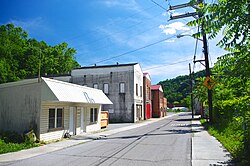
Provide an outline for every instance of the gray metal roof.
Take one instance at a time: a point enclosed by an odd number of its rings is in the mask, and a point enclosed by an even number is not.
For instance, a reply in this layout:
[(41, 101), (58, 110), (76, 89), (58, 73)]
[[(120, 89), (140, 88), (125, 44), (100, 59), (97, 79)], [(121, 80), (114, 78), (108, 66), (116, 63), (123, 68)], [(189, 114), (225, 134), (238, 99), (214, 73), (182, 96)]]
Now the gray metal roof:
[(44, 101), (50, 101), (51, 99), (55, 101), (66, 102), (86, 103), (108, 104), (113, 104), (104, 93), (100, 90), (83, 86), (78, 85), (61, 81), (56, 80), (42, 77), (42, 79), (47, 86), (51, 91), (53, 93), (43, 93), (44, 90), (45, 92), (45, 89), (41, 89), (44, 96), (42, 97)]
[(129, 66), (133, 66), (139, 63), (134, 63), (122, 64), (116, 63), (118, 64), (110, 65), (104, 65), (96, 66), (98, 65), (92, 66), (85, 66), (78, 68), (75, 69), (86, 69), (99, 68), (103, 68), (116, 67)]

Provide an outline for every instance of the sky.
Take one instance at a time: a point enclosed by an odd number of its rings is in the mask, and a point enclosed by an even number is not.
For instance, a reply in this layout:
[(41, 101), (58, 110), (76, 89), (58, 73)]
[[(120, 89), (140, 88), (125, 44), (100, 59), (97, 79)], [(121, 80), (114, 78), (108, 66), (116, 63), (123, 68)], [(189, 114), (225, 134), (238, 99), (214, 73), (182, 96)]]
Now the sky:
[[(64, 42), (68, 43), (68, 46), (77, 50), (76, 59), (81, 66), (104, 65), (134, 63), (139, 63), (143, 71), (149, 73), (153, 84), (157, 84), (160, 81), (174, 78), (180, 75), (185, 75), (189, 74), (189, 62), (193, 71), (198, 71), (206, 68), (200, 63), (193, 63), (193, 57), (196, 55), (196, 60), (204, 59), (202, 52), (202, 42), (198, 41), (195, 55), (196, 39), (189, 36), (197, 31), (198, 27), (189, 27), (185, 24), (195, 18), (186, 18), (170, 20), (170, 15), (177, 15), (194, 11), (192, 7), (169, 11), (169, 5), (187, 4), (188, 0), (1, 0), (0, 5), (0, 24), (12, 23), (23, 28), (29, 34), (29, 38), (34, 38), (40, 41), (44, 41), (52, 46)], [(220, 37), (208, 41), (209, 49), (210, 68), (214, 65), (218, 57), (224, 54), (224, 50), (216, 46)], [(177, 34), (183, 34), (187, 36), (181, 38), (177, 38)]]

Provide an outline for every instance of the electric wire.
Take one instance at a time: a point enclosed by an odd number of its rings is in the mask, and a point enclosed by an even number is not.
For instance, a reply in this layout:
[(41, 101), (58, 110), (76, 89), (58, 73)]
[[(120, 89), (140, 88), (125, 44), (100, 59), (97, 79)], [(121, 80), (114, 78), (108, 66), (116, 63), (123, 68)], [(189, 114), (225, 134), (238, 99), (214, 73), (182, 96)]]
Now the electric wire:
[[(94, 40), (91, 41), (84, 45), (89, 45), (95, 43), (104, 39), (109, 39), (111, 35), (108, 34), (106, 35), (105, 36), (98, 39)], [(142, 21), (138, 23), (133, 25), (126, 29), (112, 33), (112, 35), (116, 34), (117, 35), (122, 33), (120, 32), (125, 32), (134, 27), (138, 25), (143, 23), (143, 21)], [(138, 35), (146, 32), (151, 30), (156, 27), (155, 25), (151, 27), (146, 30), (143, 31), (138, 33), (135, 33), (135, 35)], [(95, 51), (105, 48), (112, 46), (110, 45), (106, 46), (104, 46), (96, 48)], [(152, 16), (152, 19), (155, 18), (155, 17), (160, 15), (161, 14), (156, 14), (158, 15)], [(84, 44), (80, 44), (73, 47), (78, 47), (83, 45)], [(85, 53), (80, 53), (82, 54), (78, 54), (78, 55), (82, 55)], [(130, 37), (129, 39), (131, 39)]]
[[(99, 61), (95, 63), (94, 64), (95, 64), (107, 61), (113, 59), (120, 57), (125, 55), (130, 54), (132, 53), (146, 48), (157, 44), (167, 40), (171, 38), (166, 38), (161, 40), (160, 40), (156, 42), (146, 45), (142, 47), (140, 47), (136, 49), (129, 51), (126, 52), (112, 57)], [(93, 64), (89, 64), (92, 65), (93, 65)]]
[[(197, 51), (198, 43), (198, 38), (196, 39), (195, 48), (193, 60), (194, 65), (193, 68), (193, 72), (195, 67), (196, 61), (195, 63)], [(197, 30), (199, 34), (199, 25), (198, 27), (198, 30)]]
[(153, 0), (150, 1), (152, 2), (161, 8), (165, 11), (167, 11), (166, 7), (165, 9), (164, 7)]
[[(129, 51), (126, 52), (118, 55), (116, 56), (111, 57), (97, 62), (93, 64), (95, 64), (103, 62), (116, 58), (132, 53), (146, 48), (162, 42), (168, 40), (173, 37), (174, 37), (176, 36), (171, 36), (171, 37), (155, 42), (139, 48)], [(165, 10), (167, 10), (159, 4), (152, 0), (150, 1), (154, 3), (155, 3), (155, 4)], [(135, 26), (142, 23), (143, 22), (140, 22), (132, 26), (131, 27)], [(148, 9), (152, 8), (151, 6), (150, 8), (146, 8)], [(168, 1), (169, 3), (170, 6), (170, 1)], [(141, 32), (143, 33), (146, 31)], [(151, 29), (152, 28), (148, 29), (151, 30)], [(77, 54), (80, 55), (82, 54)], [(100, 38), (99, 40), (101, 40)]]
[[(71, 41), (81, 37), (85, 35), (85, 32), (84, 34), (78, 35), (67, 40), (67, 41)], [(155, 7), (155, 5), (153, 5), (140, 11), (141, 12), (147, 11)], [(131, 15), (125, 18), (125, 20), (127, 20), (134, 17), (134, 16), (138, 15), (138, 11), (137, 13)], [(108, 26), (112, 26), (110, 25), (116, 24), (113, 22), (108, 24), (106, 25)], [(96, 28), (93, 30), (91, 31), (95, 31), (96, 30), (97, 32), (98, 28)], [(124, 19), (118, 22), (119, 23), (120, 22), (124, 22)], [(160, 3), (163, 4), (163, 3), (164, 2)], [(117, 22), (115, 23), (117, 24)], [(92, 42), (91, 40), (90, 42)]]
[(187, 60), (177, 61), (179, 62), (169, 63), (163, 64), (153, 67), (144, 69), (144, 71), (146, 71), (158, 68), (169, 66), (182, 63), (187, 62), (193, 59), (185, 59)]
[(166, 0), (168, 3), (169, 9), (171, 5), (170, 0)]
[[(108, 58), (98, 61), (95, 63), (89, 64), (91, 65), (95, 65), (99, 63), (100, 63), (113, 59), (129, 54), (133, 53), (135, 52), (146, 48), (157, 44), (163, 42), (172, 38), (176, 37), (176, 35), (173, 35), (167, 38), (163, 39), (162, 39), (153, 43), (137, 48), (133, 50), (131, 50), (121, 54)], [(195, 27), (193, 28), (192, 28), (188, 30), (181, 33), (182, 34), (192, 30), (192, 29), (197, 28)]]
[(173, 15), (173, 13), (170, 9), (171, 4), (170, 1), (171, 0), (166, 0), (168, 3), (169, 9), (166, 11), (171, 15)]
[[(156, 28), (157, 26), (158, 28), (158, 24), (156, 27), (155, 25), (139, 33), (136, 33), (136, 35), (140, 35), (144, 33), (148, 32)], [(97, 51), (101, 50), (105, 48), (107, 48), (113, 45), (108, 44), (110, 45), (106, 45), (95, 48), (95, 51)], [(126, 40), (127, 41), (128, 41), (132, 39), (132, 37), (131, 37)], [(84, 55), (84, 53), (80, 53), (82, 54), (78, 54), (78, 57), (80, 55)]]

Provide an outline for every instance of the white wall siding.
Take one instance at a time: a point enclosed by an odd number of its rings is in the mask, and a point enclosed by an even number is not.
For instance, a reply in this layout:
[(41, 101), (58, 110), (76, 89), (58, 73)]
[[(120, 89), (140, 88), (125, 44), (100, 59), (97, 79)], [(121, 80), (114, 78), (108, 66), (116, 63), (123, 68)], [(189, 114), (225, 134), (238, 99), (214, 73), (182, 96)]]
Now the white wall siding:
[[(69, 125), (69, 107), (67, 103), (59, 103), (47, 102), (43, 102), (42, 105), (42, 110), (40, 116), (40, 140), (48, 141), (50, 140), (54, 140), (62, 138), (67, 131), (68, 131)], [(53, 131), (49, 131), (48, 125), (49, 123), (49, 108), (63, 108), (63, 117), (64, 121), (63, 122), (64, 130)]]
[(46, 133), (40, 135), (40, 140), (46, 141), (57, 140), (63, 138), (64, 134), (68, 131), (66, 130), (57, 130), (59, 131), (55, 131)]
[[(42, 105), (42, 110), (40, 116), (40, 140), (48, 141), (52, 140), (56, 140), (61, 138), (63, 137), (65, 133), (69, 131), (69, 113), (70, 107), (76, 107), (76, 122), (75, 120), (76, 128), (76, 134), (80, 134), (81, 132), (81, 107), (83, 107), (84, 113), (84, 124), (85, 128), (84, 131), (88, 132), (99, 131), (101, 127), (100, 123), (101, 117), (101, 106), (97, 104), (86, 104), (88, 105), (82, 104), (78, 104), (54, 102), (43, 102)], [(49, 108), (63, 108), (64, 128), (63, 130), (51, 131), (50, 132), (48, 128)], [(90, 124), (90, 108), (98, 108), (98, 120), (97, 124)]]
[(76, 121), (76, 135), (81, 133), (81, 107), (77, 107), (77, 109), (76, 116), (77, 114)]
[(89, 106), (87, 113), (88, 111), (88, 115), (87, 118), (88, 116), (87, 120), (88, 119), (86, 128), (86, 132), (92, 132), (97, 131), (101, 129), (101, 106), (99, 106), (98, 109), (98, 120), (96, 124), (90, 124), (90, 108)]

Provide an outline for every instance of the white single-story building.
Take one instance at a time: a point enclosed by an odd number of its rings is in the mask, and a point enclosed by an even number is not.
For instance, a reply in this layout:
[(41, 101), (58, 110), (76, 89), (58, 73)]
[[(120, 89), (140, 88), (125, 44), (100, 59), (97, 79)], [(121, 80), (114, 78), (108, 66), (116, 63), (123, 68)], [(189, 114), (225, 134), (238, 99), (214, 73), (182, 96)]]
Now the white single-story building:
[(38, 79), (29, 79), (10, 83), (0, 84), (0, 132), (9, 131), (14, 131), (20, 133), (24, 133), (33, 129), (38, 139), (46, 141), (58, 139), (64, 137), (65, 133), (69, 133), (71, 135), (76, 135), (84, 132), (88, 132), (100, 130), (101, 126), (101, 112), (103, 104), (113, 104), (102, 91), (97, 89), (82, 86), (42, 77), (39, 82)]

